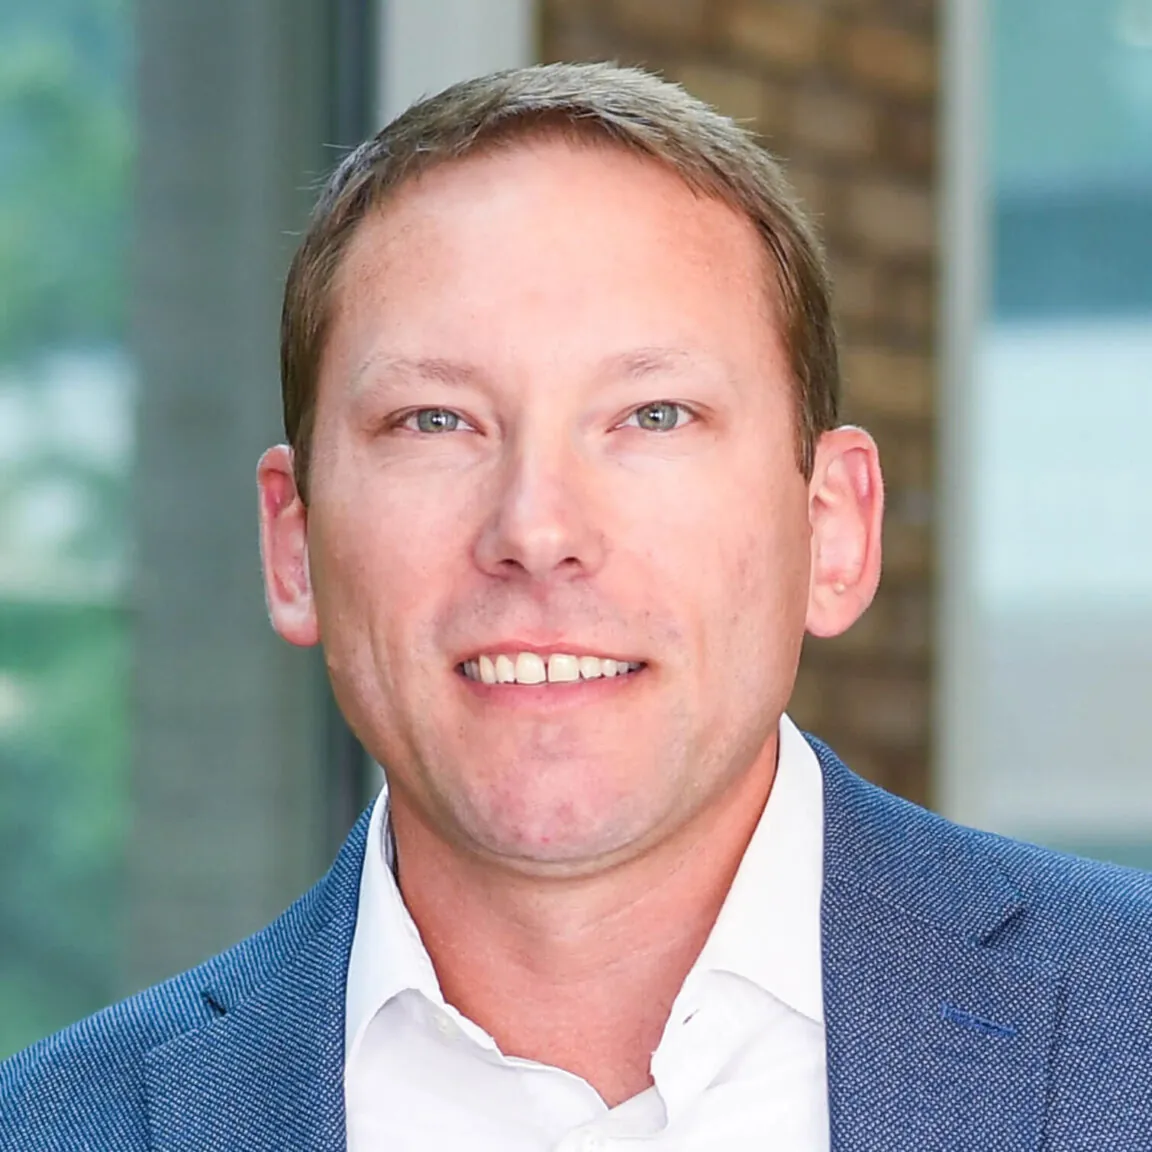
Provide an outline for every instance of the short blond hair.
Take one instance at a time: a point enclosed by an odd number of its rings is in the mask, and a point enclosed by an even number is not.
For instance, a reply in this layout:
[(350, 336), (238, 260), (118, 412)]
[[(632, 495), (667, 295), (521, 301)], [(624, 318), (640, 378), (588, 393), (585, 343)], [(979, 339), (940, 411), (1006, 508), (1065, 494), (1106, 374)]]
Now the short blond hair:
[(333, 282), (342, 257), (358, 224), (405, 181), (435, 166), (517, 139), (558, 132), (617, 145), (667, 166), (697, 192), (726, 202), (753, 222), (765, 248), (772, 281), (770, 288), (796, 391), (798, 465), (806, 477), (811, 476), (816, 440), (837, 421), (839, 390), (838, 352), (831, 312), (829, 280), (821, 246), (778, 161), (746, 130), (676, 85), (641, 70), (600, 63), (560, 63), (509, 70), (462, 82), (415, 104), (347, 156), (326, 182), (287, 275), (281, 325), (281, 381), (285, 432), (294, 453), (296, 484), (306, 500), (310, 448), (320, 364), (330, 324)]

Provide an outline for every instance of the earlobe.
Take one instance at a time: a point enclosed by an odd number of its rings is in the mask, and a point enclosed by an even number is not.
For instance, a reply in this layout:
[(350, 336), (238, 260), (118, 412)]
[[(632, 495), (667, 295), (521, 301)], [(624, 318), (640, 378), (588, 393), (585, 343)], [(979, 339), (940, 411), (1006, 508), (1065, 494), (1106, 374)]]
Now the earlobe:
[(828, 637), (842, 634), (864, 613), (874, 597), (880, 577), (883, 492), (877, 447), (871, 436), (860, 428), (842, 427), (824, 434), (817, 447), (815, 465), (809, 489), (809, 513), (812, 550), (807, 629), (813, 636)]
[(315, 645), (320, 639), (309, 566), (307, 540), (307, 509), (296, 488), (291, 449), (283, 444), (266, 450), (259, 463), (257, 476), (259, 499), (260, 539), (266, 602), (273, 627), (286, 641), (301, 646)]

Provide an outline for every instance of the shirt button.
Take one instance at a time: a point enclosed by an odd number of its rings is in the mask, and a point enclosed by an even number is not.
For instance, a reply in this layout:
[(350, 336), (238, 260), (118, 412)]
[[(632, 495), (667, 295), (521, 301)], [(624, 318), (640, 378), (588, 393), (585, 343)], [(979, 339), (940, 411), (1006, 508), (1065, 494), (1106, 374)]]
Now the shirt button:
[(597, 1133), (586, 1133), (582, 1141), (582, 1152), (603, 1152), (607, 1145), (605, 1138)]
[(441, 1011), (437, 1011), (434, 1018), (436, 1027), (439, 1032), (444, 1038), (449, 1039), (454, 1038), (457, 1032), (456, 1026), (447, 1015)]

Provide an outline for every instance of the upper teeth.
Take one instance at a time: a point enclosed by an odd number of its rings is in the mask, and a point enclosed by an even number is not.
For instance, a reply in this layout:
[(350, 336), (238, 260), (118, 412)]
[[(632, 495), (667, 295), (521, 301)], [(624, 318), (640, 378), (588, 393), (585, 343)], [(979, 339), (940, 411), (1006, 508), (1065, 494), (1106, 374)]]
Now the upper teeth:
[(530, 685), (548, 682), (571, 682), (602, 677), (610, 677), (638, 670), (643, 664), (593, 656), (579, 656), (557, 653), (545, 656), (531, 652), (522, 652), (515, 655), (501, 653), (495, 656), (482, 655), (475, 659), (464, 662), (461, 669), (468, 678), (490, 684), (516, 683)]

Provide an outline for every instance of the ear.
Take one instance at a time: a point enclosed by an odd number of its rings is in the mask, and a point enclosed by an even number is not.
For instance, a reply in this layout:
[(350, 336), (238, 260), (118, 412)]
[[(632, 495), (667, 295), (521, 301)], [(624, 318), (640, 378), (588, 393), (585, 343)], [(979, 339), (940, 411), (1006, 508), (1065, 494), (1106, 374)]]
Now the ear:
[(257, 476), (259, 499), (260, 542), (266, 601), (272, 624), (278, 634), (291, 643), (302, 646), (316, 645), (320, 637), (311, 582), (307, 544), (307, 510), (296, 487), (291, 449), (284, 444), (267, 449), (259, 461)]
[(809, 516), (811, 531), (811, 573), (806, 630), (817, 637), (837, 636), (847, 630), (871, 604), (880, 579), (883, 490), (877, 446), (871, 436), (860, 428), (844, 427), (824, 433), (816, 446), (814, 471), (809, 487)]

